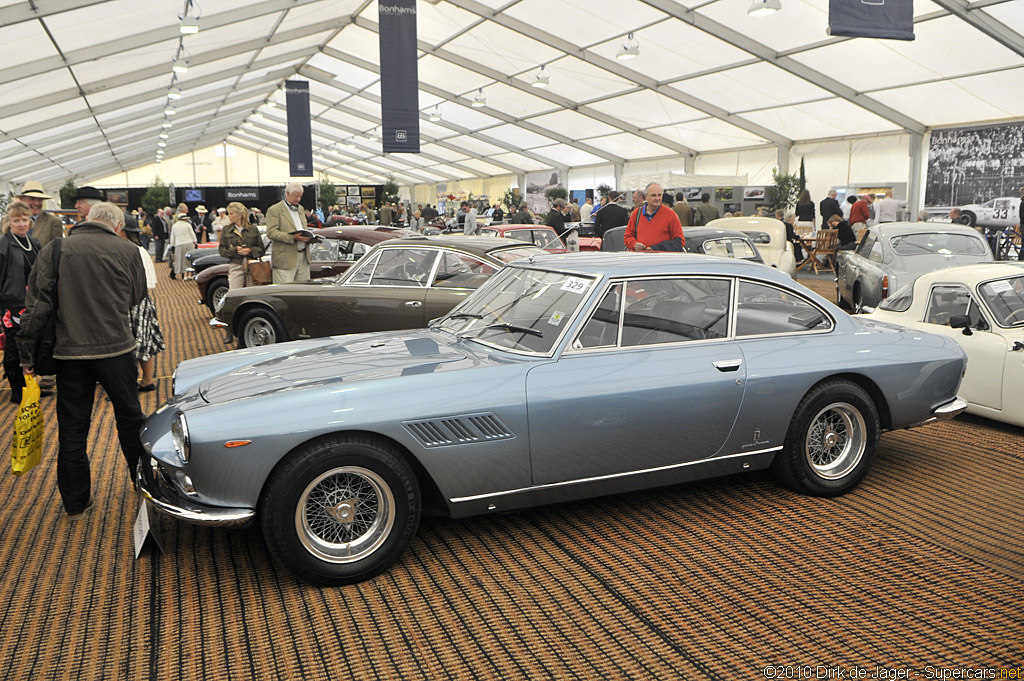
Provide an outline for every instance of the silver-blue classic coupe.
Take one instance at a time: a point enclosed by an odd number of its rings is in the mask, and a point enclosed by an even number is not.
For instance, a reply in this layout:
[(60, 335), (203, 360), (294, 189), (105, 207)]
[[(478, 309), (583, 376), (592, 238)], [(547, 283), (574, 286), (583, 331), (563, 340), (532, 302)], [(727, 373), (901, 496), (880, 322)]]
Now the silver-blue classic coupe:
[(689, 254), (580, 253), (531, 257), (511, 264), (426, 329), (327, 337), (230, 352), (183, 362), (176, 371), (173, 397), (148, 419), (142, 437), (149, 454), (140, 464), (139, 485), (148, 503), (168, 516), (203, 525), (240, 526), (257, 521), (272, 554), (301, 576), (320, 584), (346, 584), (373, 577), (398, 560), (414, 536), (423, 508), (461, 517), (665, 485), (769, 467), (782, 484), (805, 495), (836, 496), (853, 488), (866, 474), (882, 432), (951, 417), (967, 407), (957, 396), (966, 357), (951, 339), (851, 316), (775, 269), (754, 263)]

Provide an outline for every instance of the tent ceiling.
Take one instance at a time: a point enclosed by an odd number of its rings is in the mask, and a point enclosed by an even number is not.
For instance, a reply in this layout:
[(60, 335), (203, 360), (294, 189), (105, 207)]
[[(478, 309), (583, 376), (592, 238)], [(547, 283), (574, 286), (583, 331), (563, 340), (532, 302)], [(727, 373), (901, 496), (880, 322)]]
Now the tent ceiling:
[[(310, 80), (316, 165), (347, 181), (378, 181), (392, 173), (400, 182), (415, 183), (675, 156), (862, 134), (926, 131), (929, 127), (1024, 119), (1024, 2), (1009, 0), (914, 0), (915, 42), (836, 38), (826, 36), (828, 0), (783, 0), (783, 10), (764, 19), (747, 16), (748, 0), (424, 0), (417, 4), (422, 155), (382, 155), (378, 138), (381, 115), (376, 0), (203, 0), (198, 35), (179, 36), (178, 21), (188, 0), (0, 0), (0, 177), (11, 182), (96, 178), (152, 163), (172, 84), (171, 62), (181, 45), (190, 70), (172, 82), (184, 94), (175, 104), (165, 153), (172, 156), (224, 141), (287, 158), (286, 114), (282, 85), (290, 76)], [(640, 56), (626, 62), (615, 57), (629, 32), (640, 41)], [(530, 86), (542, 65), (552, 74), (550, 88)], [(486, 97), (485, 107), (471, 106), (481, 89)], [(425, 120), (435, 107), (441, 111), (441, 121)]]

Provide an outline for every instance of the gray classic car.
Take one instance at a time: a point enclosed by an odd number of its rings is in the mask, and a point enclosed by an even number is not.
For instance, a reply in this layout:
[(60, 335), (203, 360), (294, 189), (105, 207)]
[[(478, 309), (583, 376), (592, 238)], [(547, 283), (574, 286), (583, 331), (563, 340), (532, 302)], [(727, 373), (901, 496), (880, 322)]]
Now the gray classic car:
[(298, 574), (320, 584), (345, 584), (373, 577), (398, 560), (409, 544), (424, 509), (459, 518), (769, 468), (784, 485), (803, 494), (831, 497), (852, 489), (868, 471), (881, 432), (954, 416), (967, 406), (956, 396), (966, 359), (952, 339), (849, 316), (777, 270), (745, 261), (687, 254), (582, 253), (538, 256), (510, 264), (429, 328), (313, 339), (186, 360), (175, 371), (172, 398), (147, 419), (141, 438), (148, 453), (139, 464), (139, 486), (149, 505), (176, 519), (201, 524), (237, 527), (258, 521), (271, 554)]
[(956, 224), (919, 222), (915, 223), (887, 223), (874, 226), (865, 234), (855, 251), (838, 251), (836, 263), (837, 302), (858, 314), (866, 306), (873, 307), (893, 293), (925, 273), (956, 265), (994, 261), (993, 255), (984, 237), (974, 229)]
[(347, 333), (422, 328), (430, 320), (447, 312), (507, 263), (520, 258), (545, 253), (539, 247), (513, 240), (490, 237), (468, 237), (460, 234), (432, 237), (418, 236), (382, 241), (341, 276), (301, 283), (242, 288), (228, 291), (215, 313), (238, 338), (240, 347), (255, 347), (279, 342)]

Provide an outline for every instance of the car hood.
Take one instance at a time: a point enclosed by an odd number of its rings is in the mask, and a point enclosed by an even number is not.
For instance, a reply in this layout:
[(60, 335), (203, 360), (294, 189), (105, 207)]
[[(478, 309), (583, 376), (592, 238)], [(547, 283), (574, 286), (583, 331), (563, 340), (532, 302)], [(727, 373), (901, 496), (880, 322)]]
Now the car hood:
[[(263, 348), (222, 353), (222, 365), (208, 365), (204, 367), (205, 376), (198, 383), (200, 396), (207, 402), (216, 403), (271, 393), (342, 384), (435, 372), (441, 368), (462, 362), (470, 357), (464, 346), (456, 344), (452, 337), (427, 330), (413, 330), (382, 333), (360, 334), (279, 344)], [(184, 362), (179, 371), (192, 369)]]

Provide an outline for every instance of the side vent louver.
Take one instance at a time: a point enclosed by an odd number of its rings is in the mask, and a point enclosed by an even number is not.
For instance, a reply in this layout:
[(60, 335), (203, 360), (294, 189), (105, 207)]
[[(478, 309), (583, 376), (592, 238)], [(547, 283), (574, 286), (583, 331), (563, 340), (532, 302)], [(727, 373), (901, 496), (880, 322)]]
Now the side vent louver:
[(405, 422), (404, 427), (424, 446), (428, 448), (479, 442), (486, 442), (513, 438), (514, 434), (492, 413), (484, 413)]

